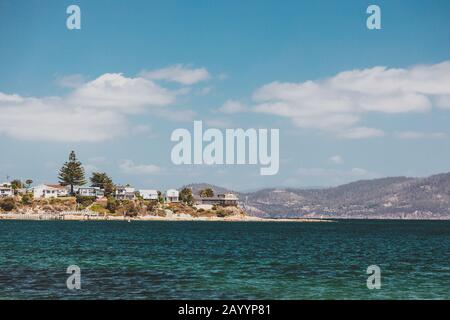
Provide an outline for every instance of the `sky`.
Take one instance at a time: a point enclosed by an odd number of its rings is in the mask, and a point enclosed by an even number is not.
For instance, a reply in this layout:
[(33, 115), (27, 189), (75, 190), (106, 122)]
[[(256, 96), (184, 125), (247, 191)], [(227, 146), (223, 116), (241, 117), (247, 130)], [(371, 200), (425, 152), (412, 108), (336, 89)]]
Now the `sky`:
[[(211, 1), (16, 1), (0, 0), (0, 181), (9, 178), (33, 179), (35, 183), (56, 183), (58, 170), (74, 149), (88, 176), (94, 171), (107, 172), (116, 183), (163, 190), (191, 183), (206, 182), (241, 191), (270, 187), (303, 187), (334, 186), (358, 180), (392, 176), (423, 176), (450, 171), (450, 2), (445, 0), (419, 1), (252, 1), (223, 0)], [(171, 133), (178, 128), (193, 130), (193, 120), (202, 120), (204, 126), (221, 130), (237, 128), (280, 129), (280, 166), (277, 175), (260, 176), (260, 165), (174, 165), (171, 160)], [(367, 6), (377, 4), (381, 10), (381, 30), (369, 30), (366, 26)], [(81, 8), (81, 30), (68, 30), (66, 8), (73, 3)]]

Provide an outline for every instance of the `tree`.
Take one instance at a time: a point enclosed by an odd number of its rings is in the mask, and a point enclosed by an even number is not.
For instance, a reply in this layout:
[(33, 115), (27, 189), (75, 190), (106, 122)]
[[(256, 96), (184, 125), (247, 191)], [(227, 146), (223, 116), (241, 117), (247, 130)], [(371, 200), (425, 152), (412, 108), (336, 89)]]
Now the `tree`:
[(31, 205), (33, 202), (33, 195), (31, 193), (27, 193), (23, 195), (22, 194), (21, 203), (24, 205)]
[(93, 172), (91, 177), (90, 179), (92, 188), (93, 187), (98, 187), (104, 189), (105, 193), (105, 196), (108, 196), (114, 193), (115, 187), (112, 180), (106, 173), (94, 172)]
[(23, 186), (22, 182), (20, 180), (16, 179), (12, 181), (11, 182), (11, 188), (13, 189), (15, 194), (17, 194), (17, 190), (22, 188)]
[(214, 191), (210, 188), (206, 188), (204, 189), (203, 189), (199, 191), (199, 195), (202, 197), (213, 197), (214, 195)]
[(81, 163), (77, 159), (74, 151), (71, 151), (69, 157), (69, 161), (64, 163), (64, 164), (60, 170), (59, 175), (59, 180), (61, 185), (65, 186), (70, 185), (70, 192), (72, 196), (74, 193), (74, 185), (78, 186), (86, 184), (85, 177), (84, 169)]
[(108, 210), (112, 213), (116, 213), (114, 212), (118, 209), (119, 205), (118, 201), (112, 197), (108, 197), (106, 207), (107, 211)]
[(164, 203), (164, 198), (161, 192), (162, 191), (157, 191), (158, 195), (158, 200), (160, 203)]
[(192, 190), (190, 188), (184, 187), (180, 192), (179, 197), (181, 201), (189, 205), (192, 205), (193, 203), (194, 198), (193, 200)]

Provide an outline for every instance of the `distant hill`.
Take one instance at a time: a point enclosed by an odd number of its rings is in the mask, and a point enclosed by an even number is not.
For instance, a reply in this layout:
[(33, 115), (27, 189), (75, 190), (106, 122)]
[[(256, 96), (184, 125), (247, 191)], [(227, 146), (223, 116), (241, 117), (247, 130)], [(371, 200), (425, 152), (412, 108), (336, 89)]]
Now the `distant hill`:
[(228, 192), (233, 192), (223, 187), (205, 183), (193, 183), (195, 184), (191, 184), (183, 186), (184, 187), (192, 188), (193, 194), (198, 195), (200, 190), (208, 188), (211, 188), (214, 192), (215, 195), (220, 194), (222, 194)]
[[(263, 217), (309, 217), (340, 218), (378, 218), (400, 219), (404, 218), (413, 219), (450, 219), (450, 173), (445, 173), (422, 178), (394, 177), (359, 181), (331, 188), (319, 189), (276, 188), (270, 189), (264, 189), (254, 192), (238, 193), (242, 205), (248, 214)], [(209, 186), (219, 194), (228, 191), (227, 189), (207, 184), (193, 184), (193, 189), (198, 190)]]

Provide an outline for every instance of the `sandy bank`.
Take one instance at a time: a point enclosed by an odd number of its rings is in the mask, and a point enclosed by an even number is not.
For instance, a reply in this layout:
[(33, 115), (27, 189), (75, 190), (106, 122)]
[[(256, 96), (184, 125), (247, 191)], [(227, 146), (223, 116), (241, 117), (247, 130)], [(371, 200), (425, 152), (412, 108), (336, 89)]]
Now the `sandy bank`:
[(332, 220), (312, 219), (275, 219), (261, 218), (250, 216), (246, 216), (238, 215), (240, 216), (217, 217), (194, 217), (187, 215), (172, 215), (168, 217), (154, 216), (149, 215), (130, 218), (130, 217), (106, 215), (108, 216), (97, 215), (75, 214), (68, 214), (64, 215), (54, 214), (25, 214), (10, 213), (6, 214), (0, 214), (0, 220), (37, 220), (74, 221), (133, 221), (213, 221), (236, 222), (332, 222)]

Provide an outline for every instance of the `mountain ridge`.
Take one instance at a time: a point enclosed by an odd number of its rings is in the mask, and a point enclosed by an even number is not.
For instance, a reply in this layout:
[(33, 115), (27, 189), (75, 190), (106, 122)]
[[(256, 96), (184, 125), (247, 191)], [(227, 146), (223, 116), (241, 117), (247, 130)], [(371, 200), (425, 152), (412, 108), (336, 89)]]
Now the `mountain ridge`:
[(426, 177), (415, 178), (402, 176), (381, 178), (369, 180), (361, 180), (338, 186), (319, 189), (289, 188), (266, 188), (253, 192), (237, 192), (221, 187), (205, 183), (187, 185), (193, 188), (194, 193), (202, 188), (209, 187), (213, 189), (215, 193), (234, 192), (239, 196), (241, 206), (251, 215), (262, 217), (279, 218), (339, 218), (380, 219), (450, 219), (450, 173), (442, 173)]

